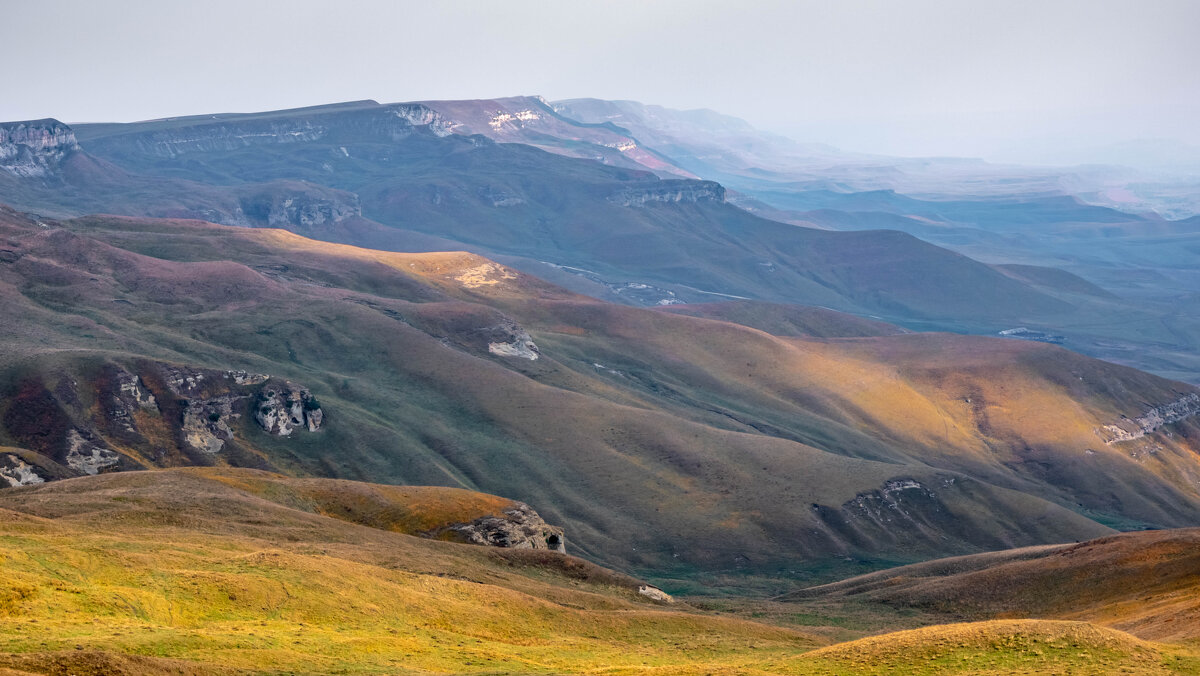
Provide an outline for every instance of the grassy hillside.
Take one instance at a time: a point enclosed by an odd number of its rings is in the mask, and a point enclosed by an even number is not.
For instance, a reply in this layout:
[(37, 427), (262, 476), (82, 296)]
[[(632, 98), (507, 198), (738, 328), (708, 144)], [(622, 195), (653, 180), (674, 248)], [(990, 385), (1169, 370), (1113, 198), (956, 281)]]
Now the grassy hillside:
[[(317, 242), (280, 231), (222, 227), (194, 222), (92, 218), (44, 227), (10, 213), (6, 233), (12, 253), (0, 269), (0, 303), (18, 322), (3, 326), (3, 440), (69, 466), (75, 445), (114, 454), (125, 469), (187, 465), (232, 465), (384, 483), (452, 486), (517, 498), (569, 531), (572, 551), (680, 590), (760, 583), (775, 592), (852, 572), (947, 555), (1096, 537), (1119, 527), (1191, 525), (1200, 511), (1200, 500), (1186, 477), (1196, 470), (1191, 417), (1136, 439), (1108, 444), (1099, 430), (1189, 395), (1186, 386), (1042, 345), (1016, 341), (919, 334), (827, 339), (774, 336), (733, 323), (607, 304), (571, 294), (468, 253), (396, 254)], [(251, 408), (266, 384), (233, 385), (230, 374), (240, 371), (308, 388), (327, 414), (321, 430), (282, 437), (264, 433)], [(184, 428), (189, 420), (219, 429), (225, 444), (215, 452), (195, 448)], [(168, 383), (180, 373), (202, 375), (213, 384), (188, 395)], [(136, 383), (157, 402), (145, 407), (119, 391), (118, 383)], [(536, 343), (536, 361), (500, 351)]]
[(637, 582), (561, 554), (524, 552), (427, 541), (343, 522), (284, 507), (195, 472), (119, 473), (0, 492), (0, 580), (0, 666), (36, 673), (189, 673), (519, 673), (558, 673), (604, 667), (646, 673), (669, 664), (685, 670), (737, 670), (813, 646), (814, 640), (797, 631), (660, 607), (636, 593)]
[(1071, 673), (1197, 673), (1200, 663), (1193, 651), (1078, 622), (1014, 621), (928, 627), (829, 646), (814, 633), (699, 610), (685, 603), (664, 605), (638, 594), (638, 581), (559, 553), (509, 550), (432, 541), (333, 519), (263, 499), (239, 484), (300, 489), (314, 484), (246, 471), (169, 470), (110, 474), (0, 491), (0, 669), (6, 674), (102, 674), (547, 673), (910, 674), (1015, 673), (1031, 670)]

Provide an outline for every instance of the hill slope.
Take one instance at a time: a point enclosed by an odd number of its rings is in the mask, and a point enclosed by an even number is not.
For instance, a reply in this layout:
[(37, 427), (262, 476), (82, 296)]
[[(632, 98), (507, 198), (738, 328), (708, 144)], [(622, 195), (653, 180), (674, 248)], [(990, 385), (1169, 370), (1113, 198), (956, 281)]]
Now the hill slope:
[[(93, 218), (42, 225), (11, 213), (4, 218), (9, 261), (0, 266), (0, 303), (15, 322), (3, 327), (3, 438), (73, 472), (186, 465), (235, 465), (385, 483), (438, 484), (518, 497), (570, 533), (573, 552), (685, 588), (700, 575), (796, 577), (959, 553), (1095, 537), (1112, 531), (1100, 524), (1181, 526), (1196, 522), (1200, 501), (1186, 477), (1196, 470), (1188, 387), (1035, 343), (936, 335), (905, 335), (850, 339), (781, 338), (731, 323), (606, 304), (572, 294), (470, 254), (394, 254), (316, 242), (279, 231), (223, 227), (194, 222)], [(1152, 407), (1173, 419), (1116, 432)]]

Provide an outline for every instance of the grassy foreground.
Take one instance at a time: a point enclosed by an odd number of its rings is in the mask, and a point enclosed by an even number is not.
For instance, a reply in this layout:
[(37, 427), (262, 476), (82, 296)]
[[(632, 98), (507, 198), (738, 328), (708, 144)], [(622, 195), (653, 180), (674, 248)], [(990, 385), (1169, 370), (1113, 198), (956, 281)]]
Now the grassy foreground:
[(1143, 641), (1117, 631), (1077, 622), (1009, 621), (930, 627), (825, 647), (819, 634), (700, 611), (683, 604), (661, 607), (637, 595), (634, 579), (550, 552), (518, 552), (427, 540), (341, 521), (269, 501), (201, 471), (160, 471), (98, 476), (0, 492), (0, 674), (398, 673), (811, 674), (894, 673), (1200, 673), (1200, 661), (1183, 647)]

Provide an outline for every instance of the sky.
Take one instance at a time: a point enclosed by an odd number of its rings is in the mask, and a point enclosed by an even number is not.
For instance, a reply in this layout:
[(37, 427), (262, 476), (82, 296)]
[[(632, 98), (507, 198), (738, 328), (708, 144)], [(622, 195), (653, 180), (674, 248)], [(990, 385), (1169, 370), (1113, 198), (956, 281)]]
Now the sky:
[(722, 0), (504, 1), (292, 0), (285, 2), (208, 0), (201, 2), (63, 0), (0, 0), (0, 47), (7, 59), (0, 91), (0, 121), (52, 117), (68, 122), (137, 120), (188, 114), (266, 110), (368, 98), (383, 102), (538, 94), (553, 99), (584, 97), (637, 100), (677, 108), (709, 108), (746, 119), (757, 126), (807, 142), (820, 142), (855, 151), (908, 156), (967, 156), (999, 161), (1039, 163), (1099, 161), (1117, 145), (1141, 140), (1200, 145), (1200, 0), (975, 0), (786, 1)]

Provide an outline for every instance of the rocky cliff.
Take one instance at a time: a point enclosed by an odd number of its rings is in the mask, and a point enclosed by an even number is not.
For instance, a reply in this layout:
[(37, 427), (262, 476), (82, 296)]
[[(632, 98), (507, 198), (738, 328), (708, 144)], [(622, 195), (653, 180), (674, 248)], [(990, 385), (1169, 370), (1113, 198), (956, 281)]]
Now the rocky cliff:
[(725, 188), (718, 183), (711, 181), (679, 180), (663, 180), (646, 186), (625, 189), (610, 196), (609, 201), (622, 206), (639, 207), (651, 203), (680, 203), (725, 202)]
[(79, 149), (74, 132), (66, 125), (56, 120), (48, 119), (35, 121), (0, 123), (0, 170), (16, 176), (29, 178), (43, 177), (53, 173), (68, 154)]

